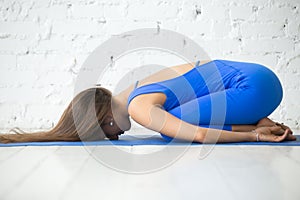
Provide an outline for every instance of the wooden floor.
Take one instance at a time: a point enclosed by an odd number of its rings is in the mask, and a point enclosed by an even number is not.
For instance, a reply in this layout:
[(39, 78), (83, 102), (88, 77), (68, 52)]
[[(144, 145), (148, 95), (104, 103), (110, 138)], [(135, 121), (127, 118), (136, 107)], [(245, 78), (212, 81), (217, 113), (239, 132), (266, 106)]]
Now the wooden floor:
[[(183, 155), (173, 162), (153, 172), (135, 174), (117, 171), (107, 166), (96, 158), (97, 153), (109, 152), (109, 146), (95, 147), (59, 147), (55, 146), (45, 147), (10, 147), (0, 148), (0, 200), (32, 200), (39, 199), (48, 200), (103, 199), (184, 199), (234, 199), (239, 200), (244, 199), (300, 200), (300, 147), (258, 146), (235, 146), (215, 146), (211, 152), (205, 157), (199, 158), (202, 150), (200, 146), (193, 146), (187, 149)], [(133, 154), (146, 155), (156, 151), (161, 151), (161, 146), (131, 146), (119, 148), (123, 151)], [(173, 156), (172, 152), (183, 152), (183, 146), (170, 146), (167, 151), (159, 152), (166, 155), (157, 158), (152, 164), (158, 163), (168, 156)], [(128, 160), (125, 162), (131, 162), (132, 166), (141, 164), (146, 161), (141, 159), (132, 161)], [(116, 163), (125, 161), (126, 158), (112, 158)]]

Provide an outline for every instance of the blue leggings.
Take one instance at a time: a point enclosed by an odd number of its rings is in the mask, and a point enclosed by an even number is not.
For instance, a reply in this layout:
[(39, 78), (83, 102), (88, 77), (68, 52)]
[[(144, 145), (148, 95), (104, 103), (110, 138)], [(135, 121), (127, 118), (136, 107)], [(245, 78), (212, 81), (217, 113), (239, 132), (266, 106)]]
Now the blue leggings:
[[(205, 82), (207, 86), (208, 90), (199, 91), (196, 98), (170, 110), (168, 112), (186, 122), (204, 127), (227, 130), (232, 130), (231, 125), (238, 124), (256, 124), (259, 120), (268, 116), (274, 111), (281, 102), (283, 94), (282, 87), (278, 78), (271, 70), (259, 64), (238, 62), (222, 60), (217, 60), (215, 63), (216, 68), (212, 68), (209, 64), (200, 66), (197, 68), (201, 75), (208, 78)], [(162, 134), (165, 139), (170, 140), (171, 138)], [(218, 73), (212, 71), (217, 69)], [(206, 74), (210, 74), (210, 76), (205, 76)], [(219, 79), (223, 81), (215, 81)]]

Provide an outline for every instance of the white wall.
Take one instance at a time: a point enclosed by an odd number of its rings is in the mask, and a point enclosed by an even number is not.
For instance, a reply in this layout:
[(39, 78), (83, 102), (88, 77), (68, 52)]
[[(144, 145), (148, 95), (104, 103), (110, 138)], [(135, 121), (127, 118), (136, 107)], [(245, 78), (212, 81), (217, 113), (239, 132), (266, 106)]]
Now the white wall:
[[(203, 1), (189, 0), (168, 0), (164, 1), (154, 0), (113, 0), (109, 1), (101, 0), (0, 0), (0, 133), (16, 126), (27, 130), (48, 129), (56, 123), (65, 108), (73, 96), (74, 83), (80, 67), (89, 54), (98, 46), (113, 35), (139, 28), (157, 28), (173, 30), (186, 35), (201, 45), (212, 59), (230, 59), (257, 62), (270, 67), (280, 78), (284, 87), (284, 99), (281, 105), (271, 116), (275, 120), (285, 122), (293, 128), (299, 128), (300, 116), (300, 107), (299, 103), (300, 95), (300, 0), (210, 0)], [(149, 54), (152, 59), (148, 59), (145, 55), (129, 55), (126, 62), (127, 68), (119, 67), (117, 71), (120, 76), (137, 62), (145, 64), (150, 63), (154, 58), (165, 57), (159, 53)], [(169, 63), (176, 64), (175, 60)]]

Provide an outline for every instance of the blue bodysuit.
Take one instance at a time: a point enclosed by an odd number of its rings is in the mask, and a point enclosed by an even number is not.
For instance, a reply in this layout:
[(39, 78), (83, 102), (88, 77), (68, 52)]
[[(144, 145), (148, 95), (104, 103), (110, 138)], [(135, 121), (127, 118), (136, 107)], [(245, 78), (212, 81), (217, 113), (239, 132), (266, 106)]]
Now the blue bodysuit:
[[(128, 99), (128, 106), (132, 99), (139, 95), (158, 92), (166, 94), (166, 100), (163, 106), (163, 109), (182, 120), (198, 126), (227, 130), (231, 130), (231, 125), (236, 124), (255, 124), (261, 119), (268, 116), (275, 110), (282, 100), (282, 87), (278, 78), (272, 71), (264, 66), (258, 64), (232, 61), (222, 60), (215, 60), (200, 66), (198, 60), (195, 67), (183, 75), (167, 80), (146, 85), (136, 88), (132, 91)], [(172, 138), (162, 135), (166, 139), (170, 140)]]

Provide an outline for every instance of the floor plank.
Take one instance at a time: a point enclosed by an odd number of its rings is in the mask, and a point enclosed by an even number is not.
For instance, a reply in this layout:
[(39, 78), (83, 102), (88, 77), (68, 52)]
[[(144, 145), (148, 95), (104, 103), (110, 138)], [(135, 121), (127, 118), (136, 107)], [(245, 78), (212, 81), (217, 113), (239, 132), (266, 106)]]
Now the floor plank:
[[(0, 195), (1, 199), (5, 199), (8, 195), (21, 185), (24, 180), (34, 172), (42, 162), (46, 160), (48, 155), (52, 152), (57, 150), (58, 147), (26, 147), (5, 161), (0, 164), (0, 174), (1, 180)], [(47, 174), (47, 171), (43, 172)], [(30, 189), (34, 191), (34, 188)]]
[(0, 166), (1, 164), (1, 163), (5, 162), (9, 159), (10, 159), (14, 156), (16, 155), (25, 148), (27, 147), (22, 146), (20, 147), (4, 148), (0, 148)]
[[(299, 200), (300, 196), (298, 185), (300, 178), (300, 147), (256, 146), (211, 146), (192, 146), (188, 148), (181, 146), (123, 146), (117, 147), (113, 146), (79, 147), (26, 147), (22, 149), (12, 149), (1, 148), (0, 155), (0, 178), (0, 199), (6, 200), (21, 199), (27, 200), (49, 199), (53, 200), (100, 199), (175, 199), (226, 199), (235, 200), (244, 199), (280, 199)], [(133, 173), (135, 169), (140, 169), (139, 173)], [(115, 167), (123, 167), (123, 171)]]
[[(49, 155), (25, 180), (7, 196), (6, 200), (23, 199), (40, 199), (42, 196), (42, 199), (47, 200), (59, 199), (64, 190), (72, 179), (80, 170), (80, 168), (89, 157), (89, 153), (86, 151), (84, 147), (74, 147), (70, 146), (68, 147), (60, 147)], [(38, 188), (38, 190), (33, 190), (33, 188)]]

